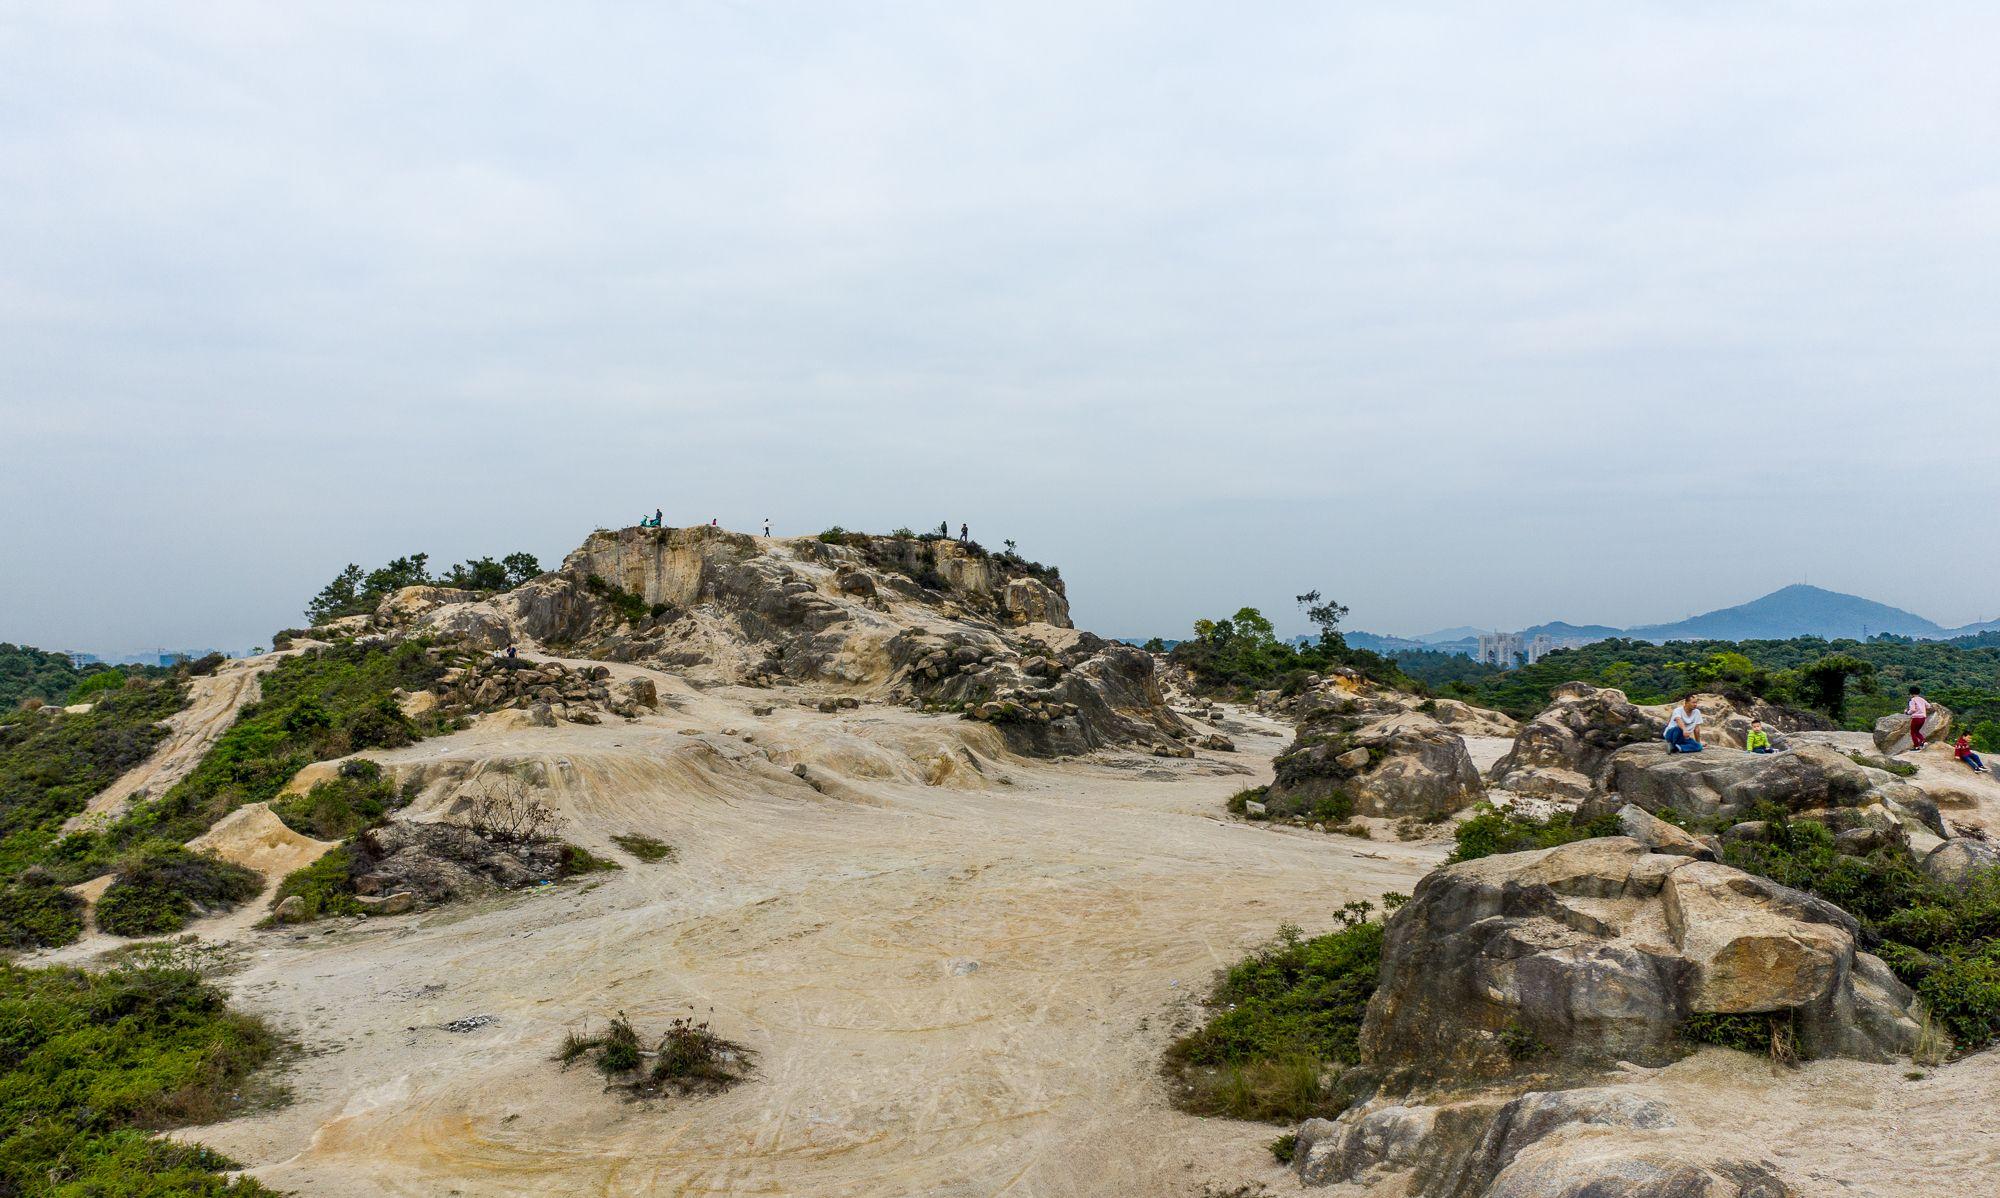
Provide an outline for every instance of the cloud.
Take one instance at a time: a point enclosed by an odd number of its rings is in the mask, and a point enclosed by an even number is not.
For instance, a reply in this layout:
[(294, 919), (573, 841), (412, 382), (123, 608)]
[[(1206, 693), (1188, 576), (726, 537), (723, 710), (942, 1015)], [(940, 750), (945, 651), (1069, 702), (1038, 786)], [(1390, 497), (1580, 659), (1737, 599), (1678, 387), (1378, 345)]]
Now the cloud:
[(0, 424), (6, 435), (0, 636), (58, 645), (260, 641), (341, 564), (428, 548), (440, 560), (525, 547), (553, 560), (591, 528), (644, 510), (800, 531), (964, 520), (1063, 566), (1080, 620), (1111, 633), (1167, 632), (1249, 601), (1276, 610), (1315, 584), (1349, 603), (1362, 628), (1663, 619), (1746, 598), (1804, 575), (1952, 622), (1981, 615), (1994, 579), (1951, 545), (1952, 519), (1991, 506), (1991, 325), (2000, 266), (2000, 81), (1983, 60), (2000, 22), (1984, 5), (1586, 4), (1376, 6), (1131, 4), (390, 6), (15, 7), (0, 19)]

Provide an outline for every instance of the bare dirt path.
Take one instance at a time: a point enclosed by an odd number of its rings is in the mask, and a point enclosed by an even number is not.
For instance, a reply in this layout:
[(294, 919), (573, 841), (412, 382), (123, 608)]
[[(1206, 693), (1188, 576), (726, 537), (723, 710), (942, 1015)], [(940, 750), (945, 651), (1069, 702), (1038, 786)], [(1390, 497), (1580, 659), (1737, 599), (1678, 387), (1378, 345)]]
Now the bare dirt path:
[[(531, 729), (503, 720), (385, 756), (387, 763), (433, 776), (512, 764), (543, 771), (575, 841), (626, 863), (616, 875), (425, 915), (251, 936), (248, 967), (230, 981), (239, 1001), (291, 1031), (306, 1051), (289, 1078), (298, 1098), (286, 1109), (199, 1130), (197, 1138), (247, 1163), (268, 1184), (309, 1194), (1176, 1195), (1283, 1177), (1264, 1146), (1278, 1129), (1187, 1117), (1169, 1109), (1156, 1071), (1160, 1053), (1213, 972), (1288, 921), (1323, 930), (1340, 903), (1410, 888), (1443, 849), (1254, 827), (1221, 817), (1226, 795), (1268, 779), (1268, 759), (1289, 737), (1277, 724), (1239, 716), (1230, 731), (1243, 751), (1182, 761), (1110, 756), (1054, 764), (1007, 757), (990, 727), (884, 707), (824, 716), (772, 692), (697, 692), (658, 675), (672, 709), (634, 724)], [(722, 1096), (632, 1104), (582, 1068), (560, 1073), (549, 1058), (565, 1028), (594, 1025), (621, 1009), (647, 1029), (692, 1012), (758, 1053), (757, 1077)], [(674, 861), (641, 866), (608, 843), (625, 830), (658, 836), (678, 846)], [(462, 1035), (439, 1026), (473, 1014), (496, 1018)], [(977, 762), (930, 786), (939, 758)], [(772, 716), (751, 717), (750, 704), (776, 702)]]

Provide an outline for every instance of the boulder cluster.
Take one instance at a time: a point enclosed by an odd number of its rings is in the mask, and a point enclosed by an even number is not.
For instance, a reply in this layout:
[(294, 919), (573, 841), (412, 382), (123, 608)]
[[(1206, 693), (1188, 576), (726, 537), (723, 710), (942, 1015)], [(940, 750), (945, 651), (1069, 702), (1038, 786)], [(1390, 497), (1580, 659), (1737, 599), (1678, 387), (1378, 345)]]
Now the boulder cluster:
[(435, 690), (436, 709), (447, 715), (515, 708), (526, 709), (532, 723), (551, 727), (558, 719), (581, 724), (597, 724), (605, 714), (630, 719), (659, 706), (657, 688), (650, 679), (637, 678), (614, 682), (607, 666), (573, 668), (560, 662), (494, 657), (445, 671)]
[(1366, 723), (1329, 706), (1314, 710), (1299, 726), (1293, 744), (1274, 761), (1274, 779), (1263, 800), (1272, 815), (1307, 814), (1333, 799), (1356, 815), (1424, 819), (1441, 817), (1475, 803), (1483, 794), (1481, 780), (1460, 736), (1423, 715), (1401, 713)]

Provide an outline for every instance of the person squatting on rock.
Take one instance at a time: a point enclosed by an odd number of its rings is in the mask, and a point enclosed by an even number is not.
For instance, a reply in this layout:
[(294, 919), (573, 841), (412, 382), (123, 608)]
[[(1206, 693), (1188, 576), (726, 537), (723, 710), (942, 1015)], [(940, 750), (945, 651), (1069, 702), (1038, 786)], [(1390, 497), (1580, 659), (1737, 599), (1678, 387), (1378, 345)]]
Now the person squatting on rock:
[(1968, 735), (1962, 735), (1956, 742), (1954, 748), (1954, 757), (1965, 764), (1975, 773), (1983, 773), (1987, 771), (1979, 754), (1972, 749)]
[(1671, 752), (1699, 753), (1704, 749), (1699, 737), (1698, 729), (1704, 721), (1704, 715), (1696, 705), (1694, 696), (1690, 695), (1672, 710), (1663, 736)]
[(1745, 739), (1745, 749), (1751, 753), (1768, 754), (1773, 752), (1768, 734), (1760, 720), (1753, 720)]
[(1926, 743), (1922, 730), (1929, 716), (1929, 704), (1922, 695), (1920, 686), (1912, 685), (1910, 689), (1910, 698), (1906, 711), (1911, 721), (1910, 733), (1912, 742), (1912, 751), (1920, 751), (1925, 747)]

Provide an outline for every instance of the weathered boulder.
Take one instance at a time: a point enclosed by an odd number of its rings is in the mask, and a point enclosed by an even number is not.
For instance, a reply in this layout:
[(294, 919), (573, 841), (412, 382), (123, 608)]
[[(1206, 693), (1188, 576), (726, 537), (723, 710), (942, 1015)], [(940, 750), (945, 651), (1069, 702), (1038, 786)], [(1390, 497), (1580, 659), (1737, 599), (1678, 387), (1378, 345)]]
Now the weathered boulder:
[(1435, 817), (1462, 809), (1483, 797), (1482, 785), (1461, 738), (1422, 715), (1401, 714), (1356, 728), (1348, 718), (1322, 711), (1299, 728), (1292, 745), (1274, 761), (1274, 780), (1264, 800), (1276, 815), (1304, 815), (1343, 795), (1353, 814), (1390, 817)]
[(652, 679), (641, 677), (625, 679), (617, 685), (617, 692), (624, 701), (640, 707), (653, 708), (659, 705), (657, 686)]
[[(1911, 735), (1911, 718), (1899, 713), (1884, 716), (1877, 720), (1873, 732), (1873, 739), (1878, 749), (1885, 754), (1894, 755), (1909, 751), (1915, 745)], [(1954, 714), (1941, 704), (1931, 703), (1922, 730), (1927, 742), (1944, 738), (1951, 725)]]
[(1070, 615), (1066, 597), (1062, 591), (1038, 578), (1018, 577), (1007, 581), (999, 594), (1001, 608), (1009, 622), (1018, 624), (1035, 623), (1066, 627), (1070, 626)]
[(1926, 874), (1938, 881), (1957, 886), (1969, 885), (1977, 876), (2000, 867), (2000, 851), (1990, 844), (1967, 838), (1948, 839), (1924, 857), (1921, 866)]
[(1556, 688), (1551, 706), (1521, 727), (1512, 749), (1495, 764), (1491, 772), (1492, 785), (1522, 794), (1546, 798), (1581, 800), (1600, 791), (1612, 755), (1625, 746), (1659, 739), (1665, 723), (1629, 702), (1622, 691), (1573, 683)]
[(1621, 832), (1645, 845), (1651, 852), (1709, 860), (1715, 859), (1715, 851), (1690, 833), (1665, 821), (1634, 805), (1628, 803), (1617, 811), (1616, 816)]
[[(1309, 1119), (1298, 1130), (1292, 1169), (1308, 1187), (1344, 1184), (1419, 1198), (1553, 1198), (1787, 1198), (1790, 1192), (1767, 1166), (1707, 1158), (1700, 1143), (1676, 1138), (1677, 1122), (1669, 1108), (1631, 1088), (1608, 1086), (1531, 1092), (1512, 1099), (1477, 1097), (1426, 1105), (1377, 1099), (1348, 1110), (1337, 1120)], [(1556, 1135), (1572, 1127), (1603, 1129), (1596, 1136)]]
[(1577, 842), (1549, 850), (1499, 855), (1445, 867), (1427, 876), (1387, 924), (1380, 983), (1360, 1032), (1363, 1065), (1416, 1078), (1502, 1076), (1515, 1068), (1507, 1040), (1525, 1036), (1547, 1048), (1547, 1065), (1600, 1066), (1621, 1060), (1659, 1066), (1678, 1055), (1676, 1027), (1690, 1013), (1791, 1012), (1802, 1054), (1882, 1061), (1910, 1051), (1918, 1041), (1913, 998), (1879, 962), (1856, 949), (1856, 921), (1832, 904), (1718, 864), (1650, 852), (1634, 838), (1614, 837)]
[(1653, 812), (1671, 810), (1690, 817), (1738, 817), (1767, 801), (1794, 812), (1817, 808), (1861, 806), (1888, 798), (1901, 802), (1905, 792), (1921, 797), (1889, 773), (1862, 766), (1831, 747), (1807, 744), (1785, 753), (1757, 754), (1721, 749), (1695, 754), (1671, 753), (1663, 743), (1649, 742), (1619, 749), (1606, 760), (1604, 786), (1615, 798), (1596, 797), (1586, 806), (1589, 811), (1608, 807), (1620, 800)]

